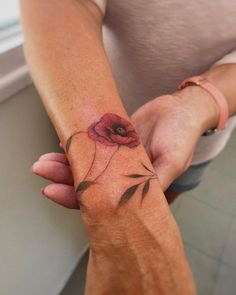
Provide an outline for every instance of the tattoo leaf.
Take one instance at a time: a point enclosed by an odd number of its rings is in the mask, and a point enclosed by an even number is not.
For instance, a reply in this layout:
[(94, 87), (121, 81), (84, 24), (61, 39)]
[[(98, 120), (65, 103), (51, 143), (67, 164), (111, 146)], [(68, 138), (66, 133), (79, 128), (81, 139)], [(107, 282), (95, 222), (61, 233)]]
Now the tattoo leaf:
[(92, 181), (81, 181), (83, 182), (79, 183), (78, 188), (77, 186), (76, 192), (80, 192), (80, 193), (84, 191), (90, 187), (92, 185), (96, 183)]
[(148, 180), (145, 184), (143, 188), (142, 194), (142, 198), (141, 203), (142, 203), (149, 190), (150, 186), (150, 179), (148, 179)]
[(130, 175), (125, 175), (125, 176), (133, 178), (138, 178), (146, 176), (147, 175), (135, 174), (128, 174)]
[(73, 136), (70, 136), (67, 141), (66, 144), (66, 152), (68, 153), (72, 140)]
[(148, 171), (152, 173), (155, 173), (150, 169), (145, 165), (146, 164), (141, 163), (144, 168)]
[(118, 207), (122, 206), (123, 205), (129, 201), (129, 200), (133, 195), (137, 189), (139, 185), (140, 184), (135, 184), (137, 185), (134, 185), (128, 188), (123, 194), (119, 202)]

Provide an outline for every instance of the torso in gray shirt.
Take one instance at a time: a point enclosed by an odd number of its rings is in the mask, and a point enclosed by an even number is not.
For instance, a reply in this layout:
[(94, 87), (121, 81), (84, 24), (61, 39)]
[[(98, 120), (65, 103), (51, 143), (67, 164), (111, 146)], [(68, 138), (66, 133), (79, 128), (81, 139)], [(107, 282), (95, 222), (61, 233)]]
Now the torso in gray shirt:
[[(230, 62), (236, 62), (236, 1), (228, 0), (187, 1), (179, 0), (137, 0), (133, 1), (121, 0), (93, 0), (105, 12), (103, 32), (104, 45), (114, 73), (123, 103), (130, 114), (147, 101), (155, 97), (175, 91), (180, 82), (187, 77), (200, 74), (212, 66), (215, 62), (220, 61), (226, 55), (230, 53)], [(201, 140), (199, 144), (200, 151), (196, 151), (197, 156), (193, 158), (193, 163), (203, 162), (216, 155), (223, 147), (229, 136), (235, 122), (234, 117), (229, 124), (229, 128), (222, 133)]]

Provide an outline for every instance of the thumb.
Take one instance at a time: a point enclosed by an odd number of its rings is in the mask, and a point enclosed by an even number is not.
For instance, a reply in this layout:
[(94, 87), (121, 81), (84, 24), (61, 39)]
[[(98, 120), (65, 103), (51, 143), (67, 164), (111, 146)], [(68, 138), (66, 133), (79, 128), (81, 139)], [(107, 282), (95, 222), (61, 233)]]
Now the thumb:
[(169, 158), (164, 157), (160, 158), (158, 158), (153, 162), (153, 166), (157, 174), (162, 190), (165, 192), (168, 188), (176, 179), (178, 177), (183, 173), (186, 171), (190, 164), (192, 159), (192, 154), (187, 160), (186, 162), (182, 162), (177, 159), (176, 158), (172, 160)]
[(160, 159), (158, 159), (153, 162), (153, 166), (158, 177), (161, 187), (164, 193), (166, 191), (173, 181), (177, 177), (176, 173), (169, 163), (166, 161), (160, 161)]

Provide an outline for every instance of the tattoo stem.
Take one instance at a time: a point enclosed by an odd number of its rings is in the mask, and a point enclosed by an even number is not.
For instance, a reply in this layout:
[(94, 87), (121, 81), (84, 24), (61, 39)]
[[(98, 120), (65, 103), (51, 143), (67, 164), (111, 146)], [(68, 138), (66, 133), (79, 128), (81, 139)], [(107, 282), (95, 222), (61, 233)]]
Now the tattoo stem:
[(95, 148), (94, 152), (93, 159), (91, 163), (90, 167), (87, 172), (84, 178), (83, 179), (84, 182), (85, 180), (91, 171), (92, 168), (95, 161), (96, 155), (96, 141), (94, 141), (94, 150)]
[(102, 171), (93, 181), (96, 181), (105, 171), (108, 167), (112, 159), (119, 149), (120, 147), (119, 145), (118, 147), (114, 152), (108, 162), (104, 169)]
[(76, 132), (70, 136), (66, 142), (65, 150), (67, 154), (69, 152), (70, 144), (71, 146), (72, 139), (75, 135), (83, 133), (86, 133), (86, 131), (80, 131)]
[(149, 180), (158, 179), (158, 177), (150, 176), (152, 177), (150, 177), (147, 179), (137, 184), (139, 185)]

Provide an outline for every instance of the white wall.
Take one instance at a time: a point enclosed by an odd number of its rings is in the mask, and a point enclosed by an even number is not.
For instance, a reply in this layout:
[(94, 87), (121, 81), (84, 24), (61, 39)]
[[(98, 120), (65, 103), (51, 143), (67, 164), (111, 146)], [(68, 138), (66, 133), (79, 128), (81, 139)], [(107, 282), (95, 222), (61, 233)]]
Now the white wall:
[(11, 98), (0, 104), (0, 294), (7, 295), (44, 295), (59, 294), (74, 267), (87, 244), (83, 230), (79, 211), (63, 208), (42, 197), (39, 192), (40, 188), (45, 186), (46, 182), (31, 173), (30, 168), (33, 162), (43, 153), (57, 150), (61, 151), (58, 147), (58, 140), (34, 88), (30, 86)]

